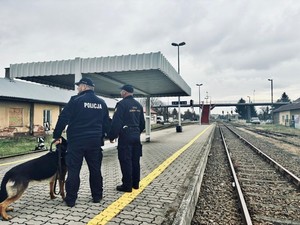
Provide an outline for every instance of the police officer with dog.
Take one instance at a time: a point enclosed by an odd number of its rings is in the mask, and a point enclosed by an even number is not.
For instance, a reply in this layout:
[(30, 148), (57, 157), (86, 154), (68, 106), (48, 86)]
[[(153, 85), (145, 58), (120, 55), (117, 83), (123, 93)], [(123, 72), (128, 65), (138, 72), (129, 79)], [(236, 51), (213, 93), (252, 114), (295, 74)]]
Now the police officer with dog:
[(73, 207), (76, 201), (80, 184), (80, 172), (83, 160), (84, 157), (86, 160), (90, 174), (89, 180), (93, 201), (95, 203), (99, 203), (103, 196), (103, 180), (101, 172), (102, 154), (103, 137), (105, 133), (108, 133), (109, 125), (109, 118), (107, 105), (104, 100), (96, 96), (94, 92), (94, 84), (90, 78), (82, 78), (79, 82), (75, 83), (77, 86), (78, 95), (72, 97), (64, 108), (59, 116), (56, 126), (53, 133), (53, 137), (58, 144), (63, 131), (68, 124), (67, 133), (68, 146), (66, 160), (68, 170), (68, 174), (66, 182), (66, 197), (64, 200), (69, 207)]
[(137, 189), (139, 188), (140, 174), (140, 158), (142, 155), (142, 147), (140, 139), (140, 134), (145, 128), (145, 121), (144, 117), (143, 108), (140, 103), (133, 98), (133, 94), (134, 90), (132, 86), (127, 84), (121, 87), (121, 91), (120, 94), (123, 99), (117, 103), (113, 117), (110, 130), (108, 134), (108, 138), (110, 139), (110, 142), (114, 142), (114, 139), (118, 138), (118, 156), (120, 164), (122, 175), (122, 185), (117, 186), (116, 189), (123, 192), (132, 192), (132, 188)]

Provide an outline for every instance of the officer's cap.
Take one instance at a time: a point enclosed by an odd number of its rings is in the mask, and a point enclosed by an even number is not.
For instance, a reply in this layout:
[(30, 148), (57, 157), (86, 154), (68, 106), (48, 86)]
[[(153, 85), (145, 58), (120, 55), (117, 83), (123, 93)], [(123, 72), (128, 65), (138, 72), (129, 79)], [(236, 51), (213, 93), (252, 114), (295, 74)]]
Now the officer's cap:
[(128, 92), (131, 93), (135, 92), (134, 91), (134, 90), (132, 86), (128, 84), (124, 85), (119, 89), (124, 90)]
[(80, 81), (75, 83), (76, 86), (77, 84), (77, 86), (81, 84), (86, 84), (86, 85), (94, 87), (95, 86), (92, 80), (88, 78), (82, 78)]

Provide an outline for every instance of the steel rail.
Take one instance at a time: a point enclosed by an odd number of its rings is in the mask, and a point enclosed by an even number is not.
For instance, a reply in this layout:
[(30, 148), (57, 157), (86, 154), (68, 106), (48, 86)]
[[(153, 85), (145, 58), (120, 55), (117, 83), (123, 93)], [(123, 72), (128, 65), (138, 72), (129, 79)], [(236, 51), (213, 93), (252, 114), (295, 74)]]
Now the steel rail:
[(229, 151), (225, 140), (221, 127), (219, 127), (220, 133), (222, 138), (222, 142), (226, 151), (227, 156), (230, 166), (232, 174), (236, 188), (238, 196), (242, 211), (245, 223), (248, 225), (252, 225), (252, 221), (245, 199), (240, 186), (236, 173), (232, 162)]
[(274, 160), (251, 143), (247, 140), (238, 134), (230, 128), (228, 126), (224, 125), (226, 127), (234, 134), (240, 139), (244, 142), (254, 150), (256, 151), (256, 153), (260, 155), (277, 169), (280, 173), (284, 175), (295, 184), (298, 189), (300, 189), (300, 178), (298, 177), (283, 166), (279, 163)]

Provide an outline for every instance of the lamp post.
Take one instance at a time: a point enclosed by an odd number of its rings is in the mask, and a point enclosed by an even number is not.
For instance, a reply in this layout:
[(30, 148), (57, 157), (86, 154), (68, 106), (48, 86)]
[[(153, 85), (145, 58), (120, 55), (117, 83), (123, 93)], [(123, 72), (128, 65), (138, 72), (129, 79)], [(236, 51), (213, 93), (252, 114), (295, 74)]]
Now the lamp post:
[(205, 100), (206, 98), (206, 103), (208, 103), (208, 97), (209, 99), (208, 92), (206, 90), (206, 95)]
[(199, 123), (201, 126), (201, 100), (200, 91), (200, 87), (204, 84), (200, 83), (202, 84), (196, 84), (197, 87), (198, 85), (199, 91)]
[[(182, 132), (181, 121), (180, 103), (180, 96), (178, 96), (178, 125), (176, 127), (176, 132)], [(180, 46), (184, 46), (186, 43), (184, 42), (180, 42), (182, 43), (173, 43), (170, 45), (175, 46), (178, 48), (178, 73), (180, 76), (180, 59), (179, 48)]]
[(267, 80), (271, 82), (271, 109), (272, 113), (271, 114), (271, 119), (273, 119), (273, 114), (272, 116), (273, 110), (273, 79), (269, 79)]
[(272, 109), (273, 107), (273, 79), (269, 79), (267, 80), (271, 82), (271, 99)]
[(250, 96), (246, 96), (248, 97), (249, 105), (247, 108), (248, 116), (248, 121), (250, 121), (251, 117), (251, 109), (250, 104), (251, 100), (250, 102)]

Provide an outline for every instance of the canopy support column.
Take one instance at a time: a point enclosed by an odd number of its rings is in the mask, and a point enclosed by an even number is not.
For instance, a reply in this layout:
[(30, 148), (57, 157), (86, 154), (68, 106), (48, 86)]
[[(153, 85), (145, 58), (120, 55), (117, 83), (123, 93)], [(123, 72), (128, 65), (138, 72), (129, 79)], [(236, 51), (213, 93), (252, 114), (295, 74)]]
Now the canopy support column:
[(145, 141), (148, 142), (150, 142), (151, 125), (150, 123), (151, 119), (151, 112), (150, 108), (151, 110), (150, 100), (150, 96), (147, 96), (146, 99), (146, 117), (145, 115), (146, 122), (145, 120), (146, 137)]

